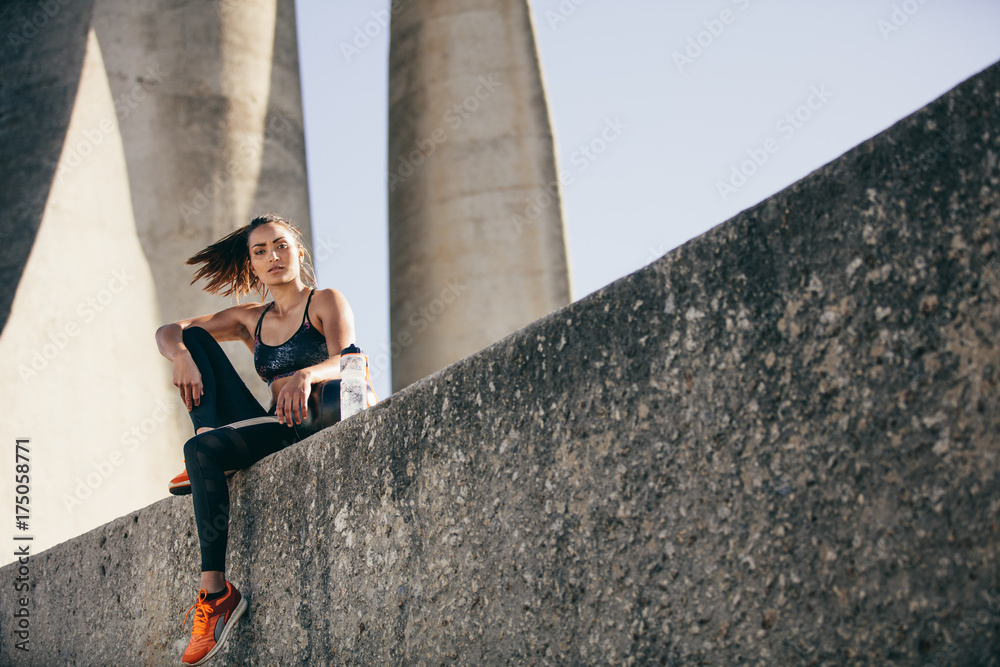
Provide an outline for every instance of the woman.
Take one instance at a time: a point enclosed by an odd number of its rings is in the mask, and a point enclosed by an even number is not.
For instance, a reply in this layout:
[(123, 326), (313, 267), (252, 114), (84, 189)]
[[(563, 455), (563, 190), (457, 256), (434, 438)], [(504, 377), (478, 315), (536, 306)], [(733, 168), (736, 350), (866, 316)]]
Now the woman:
[[(317, 383), (340, 380), (339, 353), (355, 341), (353, 314), (342, 293), (332, 289), (317, 290), (299, 231), (287, 221), (275, 215), (264, 215), (196, 254), (186, 263), (201, 266), (193, 279), (207, 278), (206, 292), (239, 296), (270, 291), (272, 303), (249, 303), (160, 327), (155, 335), (160, 352), (173, 363), (173, 380), (192, 419), (196, 435), (184, 445), (186, 472), (171, 480), (171, 493), (192, 493), (202, 561), (201, 587), (195, 605), (194, 630), (181, 662), (187, 665), (201, 665), (217, 653), (248, 604), (237, 589), (225, 579), (225, 553), (228, 534), (229, 495), (226, 477), (301, 439), (296, 427), (308, 416), (307, 402)], [(268, 412), (256, 401), (219, 346), (220, 341), (242, 341), (254, 354), (256, 370), (269, 384), (271, 403)]]

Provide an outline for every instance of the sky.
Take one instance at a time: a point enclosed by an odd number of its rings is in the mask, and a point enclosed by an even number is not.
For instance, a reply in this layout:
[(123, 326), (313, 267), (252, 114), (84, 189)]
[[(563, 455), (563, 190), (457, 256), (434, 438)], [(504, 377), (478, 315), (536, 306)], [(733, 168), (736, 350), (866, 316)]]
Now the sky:
[[(653, 0), (535, 0), (530, 3), (559, 166), (574, 176), (561, 193), (574, 301), (634, 271), (795, 182), (918, 109), (1000, 59), (1000, 4), (992, 0), (843, 0), (823, 3), (785, 0), (713, 0), (694, 3)], [(380, 396), (390, 393), (386, 174), (387, 170), (388, 0), (296, 0), (314, 250), (319, 285), (342, 290), (354, 309), (359, 343), (371, 357), (373, 377)]]

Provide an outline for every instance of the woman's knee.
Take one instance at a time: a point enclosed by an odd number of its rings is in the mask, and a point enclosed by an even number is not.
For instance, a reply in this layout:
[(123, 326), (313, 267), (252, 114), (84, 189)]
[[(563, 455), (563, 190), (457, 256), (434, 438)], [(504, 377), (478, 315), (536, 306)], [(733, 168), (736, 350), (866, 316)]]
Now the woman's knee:
[(217, 450), (220, 443), (215, 433), (216, 429), (204, 433), (196, 435), (187, 440), (183, 448), (185, 460), (186, 462), (197, 461), (203, 464), (215, 459), (213, 450)]
[(218, 466), (229, 462), (229, 452), (232, 448), (234, 430), (224, 427), (209, 430), (191, 437), (185, 442), (183, 450), (186, 462), (197, 461), (200, 466)]
[(185, 461), (195, 461), (197, 455), (200, 442), (200, 437), (196, 435), (185, 442), (183, 449)]
[(214, 339), (208, 331), (201, 327), (197, 326), (189, 326), (182, 331), (182, 339), (185, 345), (189, 346), (194, 345), (198, 345), (203, 346), (215, 342)]

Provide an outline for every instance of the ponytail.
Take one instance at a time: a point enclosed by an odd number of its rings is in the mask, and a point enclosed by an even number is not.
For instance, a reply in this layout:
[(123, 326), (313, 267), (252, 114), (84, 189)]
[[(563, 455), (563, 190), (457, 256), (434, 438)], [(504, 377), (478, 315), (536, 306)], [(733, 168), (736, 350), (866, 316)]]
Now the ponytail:
[(200, 251), (185, 262), (189, 265), (203, 265), (195, 272), (191, 285), (203, 277), (207, 282), (203, 289), (208, 293), (226, 296), (234, 295), (238, 298), (255, 292), (260, 294), (263, 301), (265, 286), (251, 270), (250, 258), (248, 245), (250, 232), (255, 228), (264, 224), (275, 223), (280, 224), (288, 229), (296, 244), (304, 253), (300, 268), (300, 277), (305, 284), (311, 287), (317, 286), (308, 249), (305, 245), (301, 232), (288, 221), (274, 214), (266, 214), (252, 220), (249, 224), (238, 229)]

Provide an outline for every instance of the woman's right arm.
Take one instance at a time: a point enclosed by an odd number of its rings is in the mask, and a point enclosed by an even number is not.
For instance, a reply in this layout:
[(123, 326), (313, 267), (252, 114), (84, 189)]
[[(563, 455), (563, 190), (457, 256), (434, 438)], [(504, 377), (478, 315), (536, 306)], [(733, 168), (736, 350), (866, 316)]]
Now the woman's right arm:
[(178, 388), (186, 409), (190, 412), (194, 406), (199, 405), (203, 390), (201, 374), (189, 351), (184, 344), (182, 337), (183, 327), (181, 322), (161, 326), (156, 332), (156, 340), (160, 353), (173, 363), (173, 372), (172, 383)]
[(247, 327), (248, 317), (257, 306), (252, 304), (244, 304), (215, 313), (164, 325), (157, 329), (155, 337), (160, 353), (173, 363), (173, 384), (178, 387), (182, 399), (188, 411), (200, 403), (200, 399), (203, 393), (203, 386), (200, 372), (189, 351), (183, 342), (183, 330), (192, 325), (206, 329), (218, 342), (238, 340), (243, 342), (252, 349), (252, 338)]

